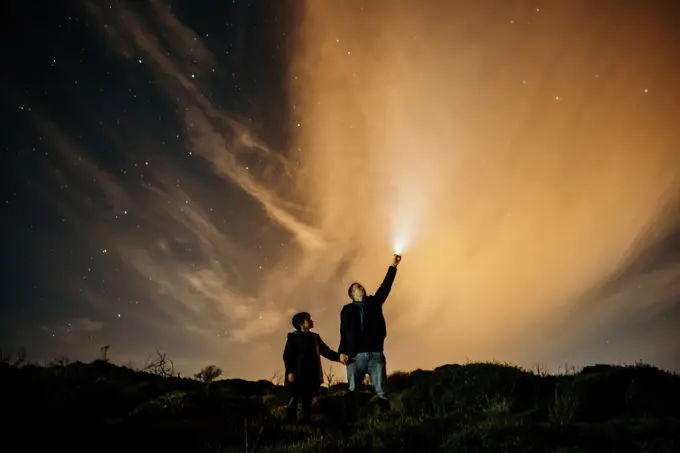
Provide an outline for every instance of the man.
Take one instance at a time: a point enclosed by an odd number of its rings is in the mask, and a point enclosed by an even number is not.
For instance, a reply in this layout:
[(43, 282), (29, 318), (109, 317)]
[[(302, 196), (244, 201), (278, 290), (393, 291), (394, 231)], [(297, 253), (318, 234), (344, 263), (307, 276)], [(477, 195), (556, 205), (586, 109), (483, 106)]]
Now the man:
[(390, 292), (401, 259), (400, 255), (395, 254), (393, 260), (381, 285), (373, 296), (367, 296), (364, 287), (356, 281), (349, 286), (348, 293), (353, 302), (344, 306), (341, 312), (340, 343), (338, 352), (347, 356), (348, 398), (347, 402), (348, 416), (352, 422), (356, 418), (358, 406), (358, 398), (357, 389), (367, 373), (369, 375), (373, 386), (379, 399), (380, 406), (383, 411), (389, 410), (390, 406), (386, 390), (386, 360), (383, 352), (384, 340), (387, 334), (382, 308)]
[(287, 408), (286, 418), (289, 423), (297, 422), (298, 401), (302, 406), (302, 423), (311, 424), (311, 406), (314, 395), (318, 393), (319, 388), (323, 381), (323, 376), (320, 355), (332, 361), (346, 363), (346, 358), (331, 350), (321, 339), (319, 335), (310, 331), (314, 327), (314, 323), (309, 313), (303, 312), (295, 315), (292, 319), (292, 323), (295, 330), (288, 334), (287, 341), (284, 349), (283, 358), (285, 366), (285, 385), (290, 393), (290, 399)]

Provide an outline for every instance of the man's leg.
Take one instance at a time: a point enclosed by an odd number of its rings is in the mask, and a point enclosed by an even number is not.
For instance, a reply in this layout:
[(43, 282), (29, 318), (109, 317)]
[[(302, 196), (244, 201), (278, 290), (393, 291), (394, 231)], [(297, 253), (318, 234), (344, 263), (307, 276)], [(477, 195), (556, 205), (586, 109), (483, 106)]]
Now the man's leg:
[(350, 359), (347, 365), (348, 390), (346, 403), (347, 417), (350, 422), (354, 422), (356, 420), (358, 411), (358, 389), (367, 371), (368, 360), (367, 353), (358, 353), (355, 357)]
[(347, 367), (348, 391), (352, 392), (357, 391), (368, 371), (368, 353), (362, 353), (364, 352), (358, 354), (349, 360)]
[(389, 411), (390, 406), (387, 394), (387, 384), (386, 361), (384, 354), (381, 352), (372, 352), (370, 355), (370, 359), (368, 362), (368, 373), (371, 379), (375, 391), (379, 399), (380, 406), (383, 411)]

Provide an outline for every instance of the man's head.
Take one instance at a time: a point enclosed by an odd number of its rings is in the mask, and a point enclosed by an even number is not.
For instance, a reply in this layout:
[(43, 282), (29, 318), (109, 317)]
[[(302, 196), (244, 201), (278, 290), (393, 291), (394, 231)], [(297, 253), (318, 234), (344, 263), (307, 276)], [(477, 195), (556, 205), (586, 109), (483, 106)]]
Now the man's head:
[(292, 323), (293, 327), (297, 330), (306, 331), (313, 328), (314, 324), (310, 314), (306, 312), (301, 312), (294, 315), (292, 319)]
[(354, 301), (359, 301), (363, 300), (366, 296), (366, 292), (363, 286), (359, 282), (355, 282), (350, 285), (348, 290), (348, 294), (350, 298)]

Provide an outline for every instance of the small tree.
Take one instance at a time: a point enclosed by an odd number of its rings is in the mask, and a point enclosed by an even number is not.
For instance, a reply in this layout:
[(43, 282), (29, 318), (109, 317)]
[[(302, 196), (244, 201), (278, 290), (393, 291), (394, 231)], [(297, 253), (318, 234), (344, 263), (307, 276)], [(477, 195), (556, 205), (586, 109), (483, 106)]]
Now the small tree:
[(277, 386), (281, 386), (284, 384), (285, 380), (284, 376), (278, 370), (273, 373), (272, 374), (269, 380), (273, 384)]
[(171, 377), (175, 375), (174, 364), (172, 360), (167, 357), (167, 353), (161, 352), (157, 349), (155, 358), (149, 358), (144, 366), (143, 371), (163, 377)]
[(204, 384), (205, 384), (206, 388), (206, 396), (209, 392), (210, 385), (222, 375), (222, 370), (215, 365), (208, 365), (199, 372), (193, 376)]
[(332, 389), (332, 388), (337, 382), (332, 366), (329, 366), (328, 370), (324, 370), (324, 374), (327, 386), (327, 393), (331, 393)]
[(70, 359), (63, 355), (56, 358), (49, 363), (47, 367), (51, 367), (53, 372), (57, 375), (61, 376), (65, 375), (67, 371), (67, 367), (70, 363)]
[(17, 353), (14, 354), (10, 351), (0, 349), (0, 363), (5, 363), (17, 367), (21, 367), (27, 363), (27, 353), (25, 347), (20, 347)]
[(109, 361), (108, 357), (108, 353), (110, 346), (111, 345), (105, 345), (100, 348), (101, 354), (100, 360), (104, 362), (108, 362)]
[(16, 355), (14, 362), (14, 366), (20, 367), (26, 364), (27, 362), (27, 352), (26, 348), (22, 346), (23, 347), (20, 347)]
[(50, 362), (48, 366), (58, 367), (62, 368), (70, 364), (70, 359), (63, 355), (56, 358)]

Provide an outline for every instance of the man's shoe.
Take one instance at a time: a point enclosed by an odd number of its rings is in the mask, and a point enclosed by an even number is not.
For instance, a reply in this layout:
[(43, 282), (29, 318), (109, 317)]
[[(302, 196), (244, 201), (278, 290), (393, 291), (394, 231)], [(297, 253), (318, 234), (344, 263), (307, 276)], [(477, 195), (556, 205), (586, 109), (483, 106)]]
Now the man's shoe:
[(350, 425), (356, 422), (358, 418), (358, 395), (354, 392), (348, 392), (345, 397), (345, 421)]
[(382, 413), (385, 413), (390, 412), (391, 408), (390, 400), (379, 398), (379, 406)]

